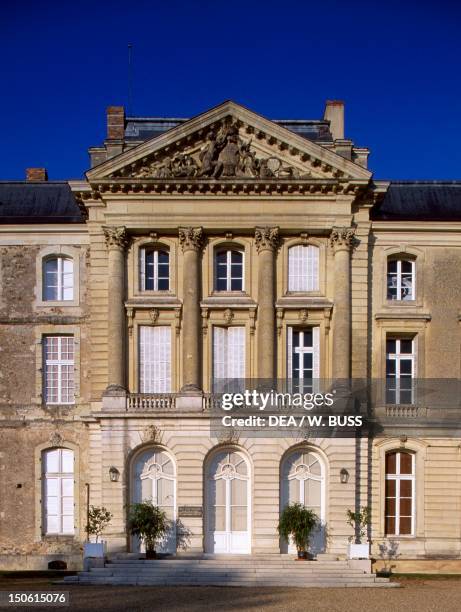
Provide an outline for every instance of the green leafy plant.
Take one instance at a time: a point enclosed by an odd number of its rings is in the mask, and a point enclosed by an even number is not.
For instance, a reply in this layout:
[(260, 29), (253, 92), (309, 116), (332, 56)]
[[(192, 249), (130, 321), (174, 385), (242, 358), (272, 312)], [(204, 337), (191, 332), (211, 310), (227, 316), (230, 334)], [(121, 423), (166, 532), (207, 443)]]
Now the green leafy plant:
[(354, 535), (349, 537), (349, 543), (357, 539), (359, 544), (366, 535), (367, 531), (367, 527), (371, 524), (371, 511), (368, 506), (364, 506), (362, 509), (355, 512), (349, 509), (346, 511), (347, 517), (347, 522), (354, 530)]
[(299, 553), (306, 553), (311, 534), (318, 524), (319, 520), (318, 516), (311, 510), (299, 503), (293, 503), (285, 507), (280, 517), (278, 527), (278, 531), (281, 536), (288, 540), (291, 535)]
[(150, 557), (155, 556), (155, 547), (159, 540), (163, 537), (170, 527), (170, 523), (166, 516), (166, 513), (150, 501), (143, 501), (145, 502), (133, 504), (130, 508), (128, 523), (131, 534), (137, 536), (144, 542), (146, 549), (146, 557)]
[(88, 524), (86, 530), (89, 535), (96, 535), (96, 542), (98, 542), (98, 538), (109, 524), (113, 517), (112, 513), (104, 507), (98, 507), (92, 505), (89, 510), (88, 517)]

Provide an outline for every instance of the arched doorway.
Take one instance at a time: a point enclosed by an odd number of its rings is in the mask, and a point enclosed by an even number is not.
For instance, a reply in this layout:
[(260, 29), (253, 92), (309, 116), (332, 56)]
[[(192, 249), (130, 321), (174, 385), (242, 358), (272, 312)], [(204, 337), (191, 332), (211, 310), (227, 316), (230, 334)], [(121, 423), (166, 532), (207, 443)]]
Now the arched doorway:
[(251, 511), (251, 487), (250, 466), (245, 456), (241, 452), (234, 449), (224, 449), (213, 454), (207, 462), (205, 469), (206, 500), (205, 531), (205, 550), (210, 553), (249, 554), (251, 550)]
[[(281, 497), (280, 502), (281, 512), (286, 505), (297, 502), (314, 511), (320, 519), (320, 525), (310, 539), (309, 551), (314, 554), (325, 551), (325, 465), (320, 455), (311, 449), (295, 449), (283, 458), (281, 469)], [(281, 541), (281, 553), (295, 553), (296, 549), (292, 542)]]
[[(167, 517), (172, 523), (171, 528), (157, 548), (158, 552), (175, 553), (176, 548), (176, 479), (175, 466), (172, 457), (164, 450), (157, 447), (145, 450), (136, 456), (133, 465), (133, 476), (132, 503), (138, 503), (149, 500), (154, 504), (166, 512)], [(133, 538), (132, 545), (132, 550), (145, 551), (137, 538)]]

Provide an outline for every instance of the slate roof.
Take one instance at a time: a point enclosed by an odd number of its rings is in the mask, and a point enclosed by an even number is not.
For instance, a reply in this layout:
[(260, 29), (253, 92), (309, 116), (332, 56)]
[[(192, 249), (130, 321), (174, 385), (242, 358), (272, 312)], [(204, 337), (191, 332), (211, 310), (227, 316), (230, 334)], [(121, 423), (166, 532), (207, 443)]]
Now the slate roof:
[[(165, 132), (170, 129), (188, 121), (186, 118), (135, 117), (127, 117), (125, 127), (125, 140), (128, 142), (135, 142), (144, 141), (157, 136)], [(311, 141), (318, 142), (331, 142), (333, 141), (329, 126), (329, 121), (319, 120), (272, 120), (273, 122), (282, 126)]]
[(0, 182), (0, 224), (23, 223), (84, 223), (83, 216), (67, 182)]
[(370, 217), (374, 220), (389, 220), (456, 221), (461, 220), (461, 181), (397, 181), (391, 183), (382, 202), (372, 209)]

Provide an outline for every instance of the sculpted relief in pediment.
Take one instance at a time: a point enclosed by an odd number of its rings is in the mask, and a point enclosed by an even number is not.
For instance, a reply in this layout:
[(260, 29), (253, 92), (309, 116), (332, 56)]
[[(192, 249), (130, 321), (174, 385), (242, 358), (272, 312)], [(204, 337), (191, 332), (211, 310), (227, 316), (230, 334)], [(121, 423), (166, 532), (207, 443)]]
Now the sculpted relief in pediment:
[(298, 179), (310, 178), (312, 174), (288, 164), (275, 155), (265, 154), (255, 147), (251, 138), (247, 139), (242, 138), (237, 124), (232, 121), (226, 121), (218, 128), (208, 130), (200, 144), (191, 147), (187, 150), (178, 151), (173, 153), (165, 152), (162, 157), (156, 156), (153, 160), (148, 159), (143, 161), (142, 165), (137, 165), (126, 168), (113, 175), (136, 178), (155, 179), (191, 178), (202, 179), (248, 178), (263, 179), (277, 178)]

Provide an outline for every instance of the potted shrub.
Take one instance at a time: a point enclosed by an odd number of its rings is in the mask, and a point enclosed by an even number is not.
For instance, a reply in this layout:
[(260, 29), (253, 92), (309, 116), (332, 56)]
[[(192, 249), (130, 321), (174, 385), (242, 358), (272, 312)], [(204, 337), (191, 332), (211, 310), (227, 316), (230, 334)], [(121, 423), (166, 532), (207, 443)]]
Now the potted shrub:
[(92, 535), (95, 536), (95, 542), (84, 542), (84, 557), (102, 558), (105, 554), (105, 542), (103, 541), (99, 542), (99, 537), (109, 524), (113, 516), (111, 512), (104, 507), (90, 506), (88, 517), (88, 524), (86, 530), (88, 534), (88, 537)]
[(156, 558), (156, 545), (169, 529), (169, 522), (164, 511), (157, 506), (153, 505), (151, 501), (145, 501), (143, 502), (134, 504), (130, 507), (129, 520), (129, 527), (131, 534), (139, 537), (144, 544), (146, 549), (146, 559), (152, 559)]
[(318, 524), (319, 520), (316, 514), (311, 510), (299, 503), (294, 503), (286, 506), (282, 512), (279, 520), (278, 529), (279, 534), (287, 540), (292, 537), (297, 549), (298, 559), (306, 560), (308, 557), (307, 551), (311, 534)]
[(348, 555), (349, 559), (368, 559), (370, 555), (370, 544), (367, 540), (364, 544), (362, 541), (366, 536), (368, 524), (370, 526), (371, 519), (370, 508), (365, 505), (362, 509), (355, 512), (349, 509), (347, 511), (347, 522), (354, 530), (354, 535), (349, 537)]

